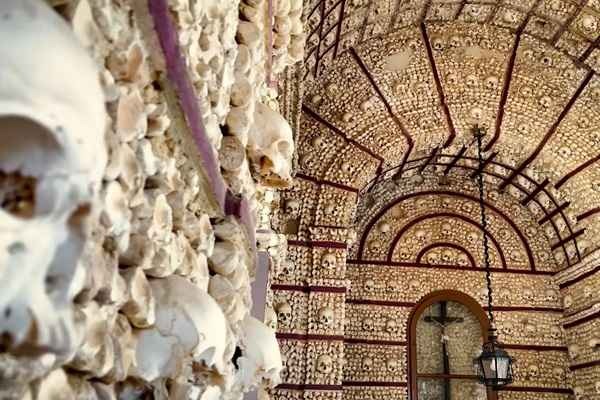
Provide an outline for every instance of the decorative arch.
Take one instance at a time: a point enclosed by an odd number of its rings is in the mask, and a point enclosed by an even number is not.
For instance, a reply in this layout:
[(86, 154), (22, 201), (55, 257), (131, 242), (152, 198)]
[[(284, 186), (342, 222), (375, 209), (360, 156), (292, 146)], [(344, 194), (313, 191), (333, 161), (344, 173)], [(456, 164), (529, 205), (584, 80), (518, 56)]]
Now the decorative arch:
[[(464, 306), (476, 317), (480, 324), (483, 342), (487, 339), (487, 333), (490, 327), (490, 322), (485, 311), (479, 303), (473, 298), (462, 292), (454, 290), (439, 290), (431, 293), (423, 297), (415, 306), (412, 310), (409, 316), (407, 329), (408, 341), (407, 361), (409, 378), (408, 387), (409, 400), (418, 400), (417, 373), (417, 334), (416, 336), (417, 323), (423, 312), (430, 306), (441, 301), (451, 301), (459, 303)], [(488, 390), (487, 396), (488, 400), (497, 400), (497, 395), (495, 391)]]
[[(388, 251), (387, 261), (392, 261), (394, 251), (398, 243), (406, 231), (417, 224), (428, 219), (442, 217), (455, 218), (471, 225), (478, 229), (483, 233), (484, 231), (480, 223), (471, 220), (471, 219), (459, 214), (453, 213), (436, 213), (434, 214), (429, 214), (423, 215), (414, 219), (402, 227), (402, 228), (395, 236), (390, 244)], [(499, 242), (487, 229), (485, 232), (499, 254), (501, 260), (502, 268), (506, 269), (507, 267), (505, 256)]]
[[(438, 190), (427, 190), (425, 191), (415, 192), (399, 197), (388, 203), (377, 212), (368, 222), (362, 232), (358, 246), (357, 259), (362, 259), (365, 246), (366, 240), (374, 226), (385, 213), (393, 207), (402, 202), (413, 197), (429, 195), (439, 195), (452, 196), (470, 200), (476, 202), (480, 201), (477, 198), (469, 194), (454, 191)], [(527, 239), (523, 233), (511, 218), (510, 218), (501, 210), (488, 201), (484, 201), (485, 207), (491, 210), (503, 219), (512, 229), (518, 237), (522, 244), (526, 252), (528, 261), (531, 269), (535, 270), (536, 268), (532, 250), (530, 245)], [(390, 248), (391, 250), (395, 245), (396, 241)], [(502, 265), (506, 265), (504, 261)]]
[(437, 242), (428, 245), (422, 248), (419, 252), (416, 258), (415, 263), (419, 264), (428, 251), (437, 248), (451, 248), (460, 252), (466, 255), (472, 268), (476, 268), (476, 263), (474, 258), (467, 249), (455, 243), (447, 242)]

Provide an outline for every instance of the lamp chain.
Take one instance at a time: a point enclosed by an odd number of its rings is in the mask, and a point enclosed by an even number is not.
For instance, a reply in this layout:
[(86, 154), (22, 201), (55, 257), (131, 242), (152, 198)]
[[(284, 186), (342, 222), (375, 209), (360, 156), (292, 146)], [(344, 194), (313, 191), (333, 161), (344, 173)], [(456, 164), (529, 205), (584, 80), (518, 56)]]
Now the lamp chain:
[(481, 214), (481, 221), (483, 232), (484, 266), (485, 264), (486, 277), (488, 293), (488, 314), (491, 326), (493, 329), (494, 321), (492, 306), (492, 287), (490, 267), (489, 244), (487, 234), (487, 220), (485, 212), (484, 197), (483, 170), (484, 166), (483, 162), (482, 147), (483, 132), (477, 127), (475, 134), (477, 139), (478, 149), (479, 173), (477, 176), (479, 193), (479, 202)]

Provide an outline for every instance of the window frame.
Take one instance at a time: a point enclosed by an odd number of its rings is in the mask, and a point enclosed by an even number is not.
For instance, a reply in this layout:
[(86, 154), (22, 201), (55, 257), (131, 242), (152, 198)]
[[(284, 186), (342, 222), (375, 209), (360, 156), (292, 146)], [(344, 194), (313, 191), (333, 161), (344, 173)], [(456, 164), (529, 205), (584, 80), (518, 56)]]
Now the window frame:
[[(420, 317), (427, 308), (433, 304), (443, 301), (450, 301), (459, 303), (467, 308), (477, 319), (480, 323), (483, 341), (487, 341), (487, 333), (490, 327), (490, 323), (487, 314), (479, 303), (474, 299), (468, 295), (462, 292), (454, 290), (442, 290), (430, 293), (422, 298), (411, 311), (408, 321), (408, 370), (409, 376), (408, 395), (410, 400), (418, 400), (418, 377), (425, 377), (417, 373), (417, 339), (416, 334), (417, 324)], [(487, 389), (487, 400), (497, 400), (497, 392)], [(434, 379), (439, 378), (443, 378), (443, 374), (425, 374)], [(460, 375), (456, 375), (456, 378), (449, 375), (450, 379), (457, 379), (461, 379)], [(462, 376), (465, 379), (472, 379), (471, 376)], [(440, 375), (438, 378), (432, 375)]]

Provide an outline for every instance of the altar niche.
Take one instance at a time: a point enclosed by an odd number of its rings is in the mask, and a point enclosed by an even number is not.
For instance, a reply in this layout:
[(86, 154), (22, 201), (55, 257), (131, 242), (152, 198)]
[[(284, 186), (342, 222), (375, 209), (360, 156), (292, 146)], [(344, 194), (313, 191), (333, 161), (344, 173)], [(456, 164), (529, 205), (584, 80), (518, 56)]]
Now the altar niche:
[(483, 309), (474, 299), (463, 293), (449, 290), (432, 293), (421, 300), (413, 310), (409, 320), (409, 361), (408, 365), (409, 381), (409, 400), (492, 400), (497, 398), (495, 392), (487, 392), (484, 386), (478, 383), (472, 361), (479, 353), (490, 323)]

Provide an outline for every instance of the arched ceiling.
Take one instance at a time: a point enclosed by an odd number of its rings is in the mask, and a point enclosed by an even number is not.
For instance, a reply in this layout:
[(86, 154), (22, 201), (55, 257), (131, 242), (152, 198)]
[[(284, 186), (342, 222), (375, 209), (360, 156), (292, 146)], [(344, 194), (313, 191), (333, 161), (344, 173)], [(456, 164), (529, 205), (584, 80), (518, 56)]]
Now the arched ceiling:
[[(475, 124), (485, 127), (485, 171), (491, 214), (496, 225), (490, 228), (495, 268), (546, 268), (551, 270), (576, 264), (600, 245), (600, 81), (596, 73), (600, 66), (599, 36), (600, 30), (600, 3), (553, 0), (487, 2), (483, 3), (420, 1), (341, 0), (316, 2), (305, 10), (309, 30), (304, 99), (298, 143), (298, 174), (361, 194), (356, 224), (364, 223), (364, 243), (354, 250), (362, 257), (388, 261), (441, 259), (444, 254), (462, 263), (471, 263), (467, 254), (478, 260), (479, 252), (467, 242), (465, 232), (479, 230), (472, 176), (478, 169), (472, 129)], [(405, 201), (410, 201), (411, 220), (378, 245), (368, 236), (373, 230), (367, 217), (381, 196), (377, 190), (385, 185), (403, 188), (395, 195), (406, 198), (389, 207), (379, 217), (384, 219)], [(414, 254), (402, 254), (403, 242), (413, 241), (424, 229), (439, 235)], [(538, 231), (547, 243), (531, 243), (526, 229)], [(445, 231), (448, 226), (460, 233), (460, 239), (442, 240)], [(452, 187), (465, 187), (461, 193), (448, 196), (448, 179), (453, 181)], [(553, 253), (558, 265), (539, 259)], [(428, 210), (418, 208), (418, 202), (435, 204)], [(466, 214), (462, 204), (475, 209)], [(501, 249), (512, 249), (506, 255)], [(439, 203), (451, 199), (448, 205)]]

